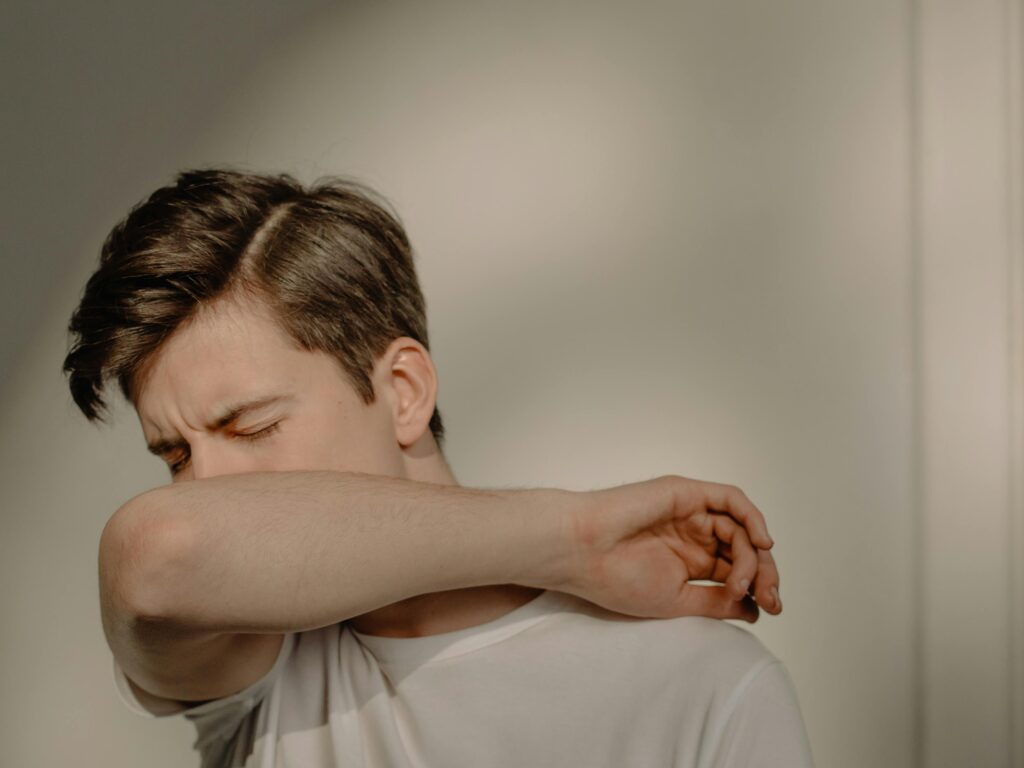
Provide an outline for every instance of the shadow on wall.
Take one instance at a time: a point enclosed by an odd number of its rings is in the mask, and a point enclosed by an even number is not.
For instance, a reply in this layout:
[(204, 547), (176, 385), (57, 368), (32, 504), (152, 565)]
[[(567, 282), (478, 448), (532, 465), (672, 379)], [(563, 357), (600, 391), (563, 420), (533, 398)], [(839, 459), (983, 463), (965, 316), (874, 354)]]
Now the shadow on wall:
[[(112, 767), (145, 753), (171, 767), (192, 761), (189, 725), (120, 720), (96, 603), (96, 542), (110, 512), (131, 495), (168, 480), (163, 467), (146, 453), (131, 409), (116, 408), (113, 427), (98, 432), (75, 411), (60, 373), (67, 321), (108, 229), (136, 202), (183, 167), (216, 164), (292, 172), (306, 182), (328, 172), (357, 176), (391, 199), (409, 230), (425, 295), (452, 465), (466, 485), (603, 486), (669, 472), (741, 483), (763, 507), (779, 545), (787, 614), (755, 628), (793, 672), (818, 758), (833, 766), (878, 765), (907, 752), (904, 620), (909, 613), (903, 528), (879, 544), (871, 532), (889, 529), (906, 493), (905, 374), (905, 173), (900, 10), (851, 4), (680, 4), (665, 8), (564, 3), (474, 4), (469, 2), (255, 5), (236, 1), (186, 7), (22, 8), (2, 53), (33, 73), (13, 86), (25, 119), (12, 141), (14, 166), (0, 214), (14, 254), (19, 281), (0, 283), (3, 432), (0, 443), (0, 541), (18, 541), (18, 550), (0, 559), (0, 582), (33, 587), (4, 597), (0, 644), (26, 663), (3, 662), (3, 688), (25, 694), (0, 702), (0, 721), (14, 764), (65, 763), (106, 746)], [(863, 551), (876, 552), (879, 564), (856, 579), (831, 580), (819, 574), (853, 572)], [(53, 719), (74, 724), (59, 745), (50, 736)], [(66, 627), (82, 634), (69, 652)], [(59, 660), (44, 670), (28, 657)]]
[(6, 99), (12, 113), (4, 128), (5, 182), (0, 196), (0, 231), (4, 231), (4, 279), (0, 284), (0, 392), (21, 367), (21, 355), (31, 355), (51, 315), (68, 312), (97, 258), (102, 237), (127, 208), (173, 174), (226, 102), (261, 59), (272, 56), (298, 30), (306, 29), (322, 10), (337, 6), (325, 0), (303, 0), (287, 4), (233, 0), (215, 3), (135, 4), (119, 0), (95, 6), (64, 2), (18, 3), (8, 8), (0, 35)]

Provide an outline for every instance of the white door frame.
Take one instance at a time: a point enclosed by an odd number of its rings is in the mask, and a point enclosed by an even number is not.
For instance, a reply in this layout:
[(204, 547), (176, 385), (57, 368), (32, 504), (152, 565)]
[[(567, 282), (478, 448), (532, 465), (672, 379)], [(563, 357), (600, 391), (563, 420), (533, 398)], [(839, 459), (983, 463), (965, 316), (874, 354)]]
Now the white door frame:
[(913, 244), (916, 294), (916, 520), (922, 533), (915, 553), (919, 612), (915, 615), (917, 763), (922, 766), (1024, 766), (1024, 192), (1022, 0), (920, 0), (911, 6)]

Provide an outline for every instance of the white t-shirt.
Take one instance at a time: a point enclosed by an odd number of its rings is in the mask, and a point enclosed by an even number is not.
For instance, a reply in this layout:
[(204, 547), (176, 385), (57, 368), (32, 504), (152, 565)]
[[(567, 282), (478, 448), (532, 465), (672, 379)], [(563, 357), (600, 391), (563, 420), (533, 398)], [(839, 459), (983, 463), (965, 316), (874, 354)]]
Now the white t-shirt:
[(453, 632), (414, 638), (393, 638), (360, 634), (344, 623), (287, 635), (275, 664), (265, 677), (239, 693), (187, 709), (151, 713), (135, 697), (115, 659), (116, 688), (127, 705), (147, 718), (181, 714), (195, 723), (203, 768), (234, 766), (269, 768), (482, 768), (624, 768), (721, 768), (725, 766), (808, 767), (813, 763), (794, 689), (785, 669), (754, 635), (739, 626), (709, 618), (644, 619), (621, 616), (574, 596), (549, 590), (493, 621)]

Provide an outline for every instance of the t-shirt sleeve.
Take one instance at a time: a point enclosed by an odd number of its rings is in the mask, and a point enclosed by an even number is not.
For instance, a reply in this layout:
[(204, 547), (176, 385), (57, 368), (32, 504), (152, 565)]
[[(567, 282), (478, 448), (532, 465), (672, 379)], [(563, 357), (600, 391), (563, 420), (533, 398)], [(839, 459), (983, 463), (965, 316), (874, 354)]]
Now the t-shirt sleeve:
[(793, 684), (785, 668), (780, 661), (771, 658), (759, 666), (735, 692), (732, 708), (722, 730), (711, 768), (814, 768), (809, 742)]
[(269, 671), (260, 679), (241, 691), (226, 697), (205, 702), (197, 706), (188, 706), (176, 701), (147, 696), (145, 692), (137, 693), (115, 658), (113, 658), (113, 670), (115, 687), (119, 698), (131, 711), (148, 718), (159, 718), (188, 713), (189, 718), (200, 718), (204, 715), (226, 708), (235, 709), (241, 704), (248, 708), (256, 705), (269, 691), (279, 676), (282, 668), (294, 645), (294, 634), (285, 634), (278, 656)]

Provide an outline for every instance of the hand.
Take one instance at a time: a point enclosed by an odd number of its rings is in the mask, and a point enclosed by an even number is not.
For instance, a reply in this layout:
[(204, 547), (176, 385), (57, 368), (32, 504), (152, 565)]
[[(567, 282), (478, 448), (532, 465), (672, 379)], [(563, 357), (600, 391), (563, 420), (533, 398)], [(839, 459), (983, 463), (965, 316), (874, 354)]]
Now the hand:
[[(760, 607), (775, 615), (783, 609), (778, 597), (779, 574), (769, 550), (773, 545), (761, 513), (738, 487), (668, 475), (658, 478), (607, 489), (583, 492), (587, 499), (574, 511), (572, 522), (577, 553), (573, 580), (561, 589), (619, 613), (643, 617), (666, 618), (690, 615), (757, 621)], [(721, 586), (691, 584), (692, 579), (725, 583)]]

